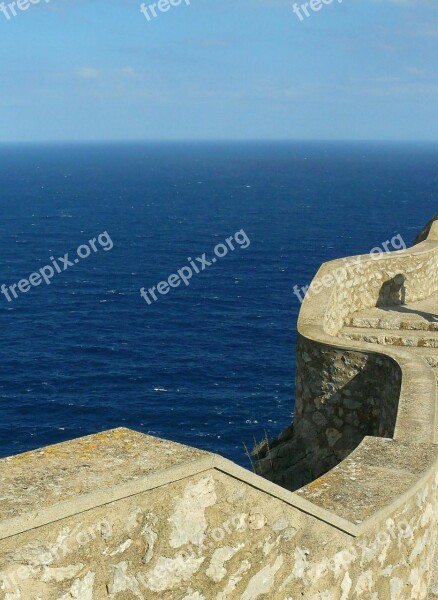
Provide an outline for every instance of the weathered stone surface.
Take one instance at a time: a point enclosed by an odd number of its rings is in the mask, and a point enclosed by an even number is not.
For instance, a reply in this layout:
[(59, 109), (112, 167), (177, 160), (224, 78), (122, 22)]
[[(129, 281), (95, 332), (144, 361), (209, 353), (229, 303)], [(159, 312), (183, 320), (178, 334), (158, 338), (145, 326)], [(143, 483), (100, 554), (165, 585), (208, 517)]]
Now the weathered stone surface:
[(188, 543), (191, 543), (197, 546), (201, 546), (204, 542), (207, 523), (205, 512), (208, 507), (214, 505), (217, 499), (214, 487), (214, 482), (211, 477), (207, 477), (194, 484), (188, 486), (182, 499), (178, 501), (174, 512), (170, 518), (173, 528), (170, 544), (171, 548), (178, 548)]
[(37, 512), (69, 500), (75, 500), (100, 488), (110, 488), (149, 476), (157, 471), (170, 468), (206, 457), (207, 453), (171, 442), (147, 436), (123, 428), (78, 439), (65, 444), (60, 444), (0, 460), (0, 480), (1, 488), (0, 523), (25, 513)]

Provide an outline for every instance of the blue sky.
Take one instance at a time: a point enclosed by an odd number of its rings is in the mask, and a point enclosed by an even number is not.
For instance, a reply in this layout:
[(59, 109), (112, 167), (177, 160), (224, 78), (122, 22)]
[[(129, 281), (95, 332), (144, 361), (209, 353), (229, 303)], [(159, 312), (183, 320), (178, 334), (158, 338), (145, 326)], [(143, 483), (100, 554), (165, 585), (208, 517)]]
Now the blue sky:
[(0, 69), (0, 141), (50, 141), (168, 139), (321, 139), (438, 140), (438, 3), (434, 0), (349, 0), (337, 1), (301, 22), (292, 11), (292, 0), (191, 0), (190, 7), (183, 3), (149, 22), (141, 13), (139, 0), (44, 0), (8, 20), (0, 12), (0, 47), (2, 58)]

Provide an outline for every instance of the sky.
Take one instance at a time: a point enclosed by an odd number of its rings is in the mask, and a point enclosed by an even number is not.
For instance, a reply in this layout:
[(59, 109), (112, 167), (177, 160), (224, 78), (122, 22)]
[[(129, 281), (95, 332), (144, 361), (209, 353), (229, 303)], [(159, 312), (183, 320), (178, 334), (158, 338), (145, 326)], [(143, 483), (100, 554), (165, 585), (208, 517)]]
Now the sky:
[(15, 142), (143, 140), (233, 140), (254, 139), (379, 140), (438, 141), (438, 0), (336, 0), (301, 20), (293, 11), (293, 0), (191, 0), (149, 19), (140, 11), (140, 0), (36, 0), (26, 11), (0, 13), (0, 143)]

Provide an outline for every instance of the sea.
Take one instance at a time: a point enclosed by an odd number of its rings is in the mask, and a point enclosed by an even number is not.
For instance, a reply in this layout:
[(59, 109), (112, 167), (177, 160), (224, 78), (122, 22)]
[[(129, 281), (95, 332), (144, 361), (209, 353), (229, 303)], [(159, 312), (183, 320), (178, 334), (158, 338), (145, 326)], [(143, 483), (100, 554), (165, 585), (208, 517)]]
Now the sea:
[[(218, 453), (248, 468), (247, 450), (266, 436), (274, 437), (293, 421), (296, 330), (300, 301), (292, 290), (309, 284), (321, 263), (336, 258), (366, 253), (399, 235), (408, 246), (438, 208), (438, 148), (437, 144), (309, 142), (159, 142), (155, 143), (0, 145), (0, 285), (4, 285), (0, 298), (0, 457), (7, 456), (120, 426)], [(185, 267), (192, 268), (192, 277), (172, 287), (164, 284), (146, 300), (139, 291), (154, 288)]]

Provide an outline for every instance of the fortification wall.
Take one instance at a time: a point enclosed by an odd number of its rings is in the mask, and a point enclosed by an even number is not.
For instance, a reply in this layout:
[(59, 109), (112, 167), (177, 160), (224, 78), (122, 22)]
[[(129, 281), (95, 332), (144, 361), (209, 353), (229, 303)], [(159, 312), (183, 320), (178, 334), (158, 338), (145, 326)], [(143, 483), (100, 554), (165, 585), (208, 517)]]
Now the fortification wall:
[[(0, 466), (5, 496), (0, 532), (1, 598), (7, 600), (87, 600), (145, 598), (211, 600), (271, 598), (285, 600), (300, 598), (335, 600), (359, 597), (378, 599), (425, 598), (436, 531), (436, 500), (438, 484), (434, 462), (436, 449), (424, 446), (409, 449), (396, 442), (367, 438), (361, 451), (349, 457), (345, 473), (333, 471), (325, 481), (315, 482), (295, 495), (218, 457), (121, 429), (15, 457)], [(387, 489), (367, 488), (368, 474), (379, 477), (382, 463)]]
[[(117, 600), (162, 598), (176, 600), (351, 600), (399, 600), (435, 598), (430, 582), (437, 531), (438, 500), (437, 385), (431, 367), (410, 347), (381, 346), (342, 337), (342, 326), (352, 313), (371, 304), (362, 297), (358, 306), (356, 288), (345, 281), (344, 289), (333, 290), (329, 298), (305, 301), (300, 317), (296, 422), (257, 465), (265, 477), (249, 472), (216, 455), (122, 429), (80, 439), (0, 461), (0, 600)], [(411, 250), (369, 264), (385, 275), (362, 282), (381, 281), (381, 287), (400, 273), (406, 278), (406, 297), (418, 299), (436, 291), (436, 263), (438, 248), (433, 226), (427, 240)], [(329, 309), (336, 326), (325, 318)], [(323, 463), (324, 475), (314, 480)], [(371, 298), (380, 297), (376, 284)], [(331, 272), (337, 263), (322, 267)]]
[[(432, 296), (438, 289), (438, 221), (429, 226), (429, 238), (411, 249), (383, 255), (354, 257), (349, 260), (349, 268), (345, 269), (345, 261), (333, 261), (322, 266), (310, 287), (319, 291), (305, 298), (298, 322), (297, 364), (294, 424), (277, 440), (260, 447), (257, 452), (257, 473), (293, 491), (322, 475), (345, 458), (368, 435), (430, 443), (438, 442), (438, 421), (436, 413), (437, 393), (436, 378), (426, 364), (406, 345), (381, 345), (341, 338), (339, 334), (344, 324), (356, 313), (377, 306), (389, 306), (418, 301)], [(388, 329), (384, 334), (390, 342), (395, 331)], [(321, 285), (328, 277), (333, 284), (330, 288)], [(438, 348), (431, 348), (430, 353), (438, 355)], [(395, 330), (404, 326), (396, 321)]]

